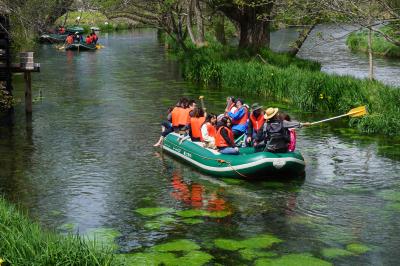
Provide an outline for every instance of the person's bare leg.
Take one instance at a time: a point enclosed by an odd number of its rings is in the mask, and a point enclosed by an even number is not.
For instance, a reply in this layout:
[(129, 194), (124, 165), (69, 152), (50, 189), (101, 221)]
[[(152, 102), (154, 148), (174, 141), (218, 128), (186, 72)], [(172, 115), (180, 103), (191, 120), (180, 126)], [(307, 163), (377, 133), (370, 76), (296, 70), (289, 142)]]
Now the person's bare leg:
[(157, 143), (152, 146), (157, 147), (161, 145), (163, 141), (163, 136), (160, 136), (160, 137)]

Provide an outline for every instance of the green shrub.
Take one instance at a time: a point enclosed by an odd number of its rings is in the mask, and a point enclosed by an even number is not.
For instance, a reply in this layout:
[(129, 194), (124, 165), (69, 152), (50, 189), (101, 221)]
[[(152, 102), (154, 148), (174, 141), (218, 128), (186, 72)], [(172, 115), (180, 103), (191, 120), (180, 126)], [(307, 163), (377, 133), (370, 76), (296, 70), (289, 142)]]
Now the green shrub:
[(47, 232), (42, 230), (39, 225), (28, 220), (26, 216), (10, 204), (6, 203), (4, 199), (0, 198), (0, 257), (12, 265), (116, 265), (113, 261), (113, 254), (108, 250), (100, 250), (94, 243), (84, 240), (78, 236), (69, 235), (65, 236), (59, 235), (52, 232)]
[(2, 83), (1, 85), (0, 83), (0, 112), (3, 111), (9, 110), (13, 105), (13, 98), (5, 88)]
[[(380, 34), (374, 32), (372, 36), (373, 36), (372, 43), (372, 50), (374, 54), (384, 56), (397, 58), (400, 57), (400, 46), (397, 46), (389, 42)], [(346, 43), (351, 50), (354, 51), (368, 52), (368, 31), (364, 30), (362, 31), (354, 32), (349, 35), (346, 41)], [(384, 32), (396, 38), (395, 29), (390, 26), (385, 26), (380, 29)]]

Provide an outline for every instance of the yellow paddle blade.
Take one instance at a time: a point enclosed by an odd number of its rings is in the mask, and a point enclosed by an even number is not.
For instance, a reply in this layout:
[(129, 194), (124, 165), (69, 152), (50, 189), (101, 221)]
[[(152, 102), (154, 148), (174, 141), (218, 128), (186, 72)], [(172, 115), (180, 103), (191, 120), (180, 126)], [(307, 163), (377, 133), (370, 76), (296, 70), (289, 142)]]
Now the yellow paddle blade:
[(359, 106), (361, 107), (354, 108), (350, 110), (347, 114), (348, 115), (351, 117), (358, 117), (363, 116), (367, 114), (368, 114), (366, 107), (367, 106)]

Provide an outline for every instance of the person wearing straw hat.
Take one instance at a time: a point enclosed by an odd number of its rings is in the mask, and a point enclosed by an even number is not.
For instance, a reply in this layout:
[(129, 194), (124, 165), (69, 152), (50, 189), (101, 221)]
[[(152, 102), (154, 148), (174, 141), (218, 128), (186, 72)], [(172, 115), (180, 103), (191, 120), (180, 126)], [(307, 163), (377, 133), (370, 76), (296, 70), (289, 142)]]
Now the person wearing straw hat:
[(246, 142), (249, 143), (255, 138), (258, 132), (262, 127), (265, 121), (263, 107), (257, 103), (254, 103), (251, 107), (252, 112), (251, 113), (249, 119), (248, 127), (247, 132), (247, 137)]
[(257, 151), (263, 151), (263, 150), (271, 152), (282, 153), (288, 152), (288, 145), (290, 141), (290, 137), (289, 128), (299, 128), (310, 125), (308, 122), (302, 123), (295, 121), (290, 121), (282, 120), (278, 108), (271, 108), (266, 109), (264, 117), (265, 121), (263, 126), (256, 136), (255, 145)]

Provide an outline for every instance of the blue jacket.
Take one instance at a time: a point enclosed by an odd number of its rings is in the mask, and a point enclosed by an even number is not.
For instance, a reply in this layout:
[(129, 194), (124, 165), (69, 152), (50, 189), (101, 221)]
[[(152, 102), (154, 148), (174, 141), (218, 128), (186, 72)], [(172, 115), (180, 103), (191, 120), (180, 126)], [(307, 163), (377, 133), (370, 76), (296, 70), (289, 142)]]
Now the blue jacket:
[[(247, 113), (247, 109), (244, 107), (242, 107), (234, 113), (230, 112), (229, 111), (228, 115), (232, 120), (240, 120), (245, 114), (246, 111)], [(245, 124), (234, 125), (232, 126), (232, 130), (238, 131), (242, 133), (246, 133), (248, 125), (248, 121), (247, 120)]]

